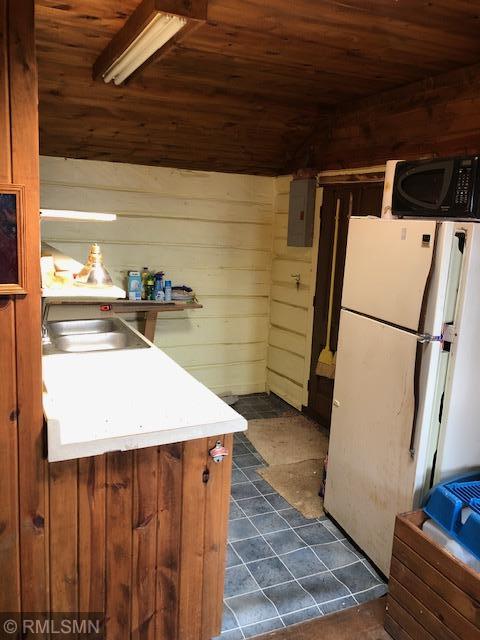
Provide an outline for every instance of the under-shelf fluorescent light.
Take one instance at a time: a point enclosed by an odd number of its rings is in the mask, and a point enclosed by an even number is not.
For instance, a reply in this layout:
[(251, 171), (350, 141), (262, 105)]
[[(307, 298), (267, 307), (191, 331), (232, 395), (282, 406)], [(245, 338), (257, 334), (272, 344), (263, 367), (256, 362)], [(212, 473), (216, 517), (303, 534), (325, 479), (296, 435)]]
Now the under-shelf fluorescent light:
[(154, 54), (159, 49), (163, 46), (183, 28), (187, 23), (186, 18), (166, 14), (158, 13), (145, 28), (127, 48), (111, 65), (103, 74), (103, 79), (107, 83), (113, 80), (115, 85), (119, 85)]
[(48, 220), (66, 220), (89, 221), (101, 221), (105, 222), (110, 221), (115, 221), (117, 218), (116, 214), (112, 213), (103, 213), (83, 211), (69, 210), (40, 209), (40, 215), (41, 219)]

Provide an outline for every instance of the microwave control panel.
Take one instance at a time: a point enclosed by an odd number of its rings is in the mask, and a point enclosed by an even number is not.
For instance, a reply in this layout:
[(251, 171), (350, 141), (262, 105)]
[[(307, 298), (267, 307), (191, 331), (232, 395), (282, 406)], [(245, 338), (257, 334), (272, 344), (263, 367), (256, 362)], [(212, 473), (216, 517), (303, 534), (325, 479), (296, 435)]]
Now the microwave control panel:
[(468, 205), (470, 196), (471, 189), (472, 175), (472, 167), (464, 166), (458, 169), (458, 177), (456, 186), (455, 191), (455, 205), (460, 206), (464, 206)]

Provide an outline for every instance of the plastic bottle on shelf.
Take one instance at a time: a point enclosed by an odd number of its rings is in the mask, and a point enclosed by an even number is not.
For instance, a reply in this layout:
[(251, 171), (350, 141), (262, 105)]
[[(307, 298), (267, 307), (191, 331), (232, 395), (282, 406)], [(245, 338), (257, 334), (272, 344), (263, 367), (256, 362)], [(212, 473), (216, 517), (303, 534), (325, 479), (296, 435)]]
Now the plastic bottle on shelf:
[(170, 280), (165, 280), (165, 302), (171, 302), (172, 298), (172, 284)]
[(148, 277), (150, 274), (149, 270), (147, 266), (145, 266), (142, 271), (141, 274), (141, 279), (142, 283), (141, 290), (141, 299), (144, 300), (148, 299), (146, 293), (146, 286)]
[(148, 300), (155, 300), (155, 282), (154, 277), (152, 273), (149, 273), (146, 280), (145, 291), (145, 299)]
[(164, 301), (164, 279), (163, 281), (164, 272), (160, 271), (155, 274), (155, 289), (154, 287), (155, 296), (154, 296), (156, 301)]

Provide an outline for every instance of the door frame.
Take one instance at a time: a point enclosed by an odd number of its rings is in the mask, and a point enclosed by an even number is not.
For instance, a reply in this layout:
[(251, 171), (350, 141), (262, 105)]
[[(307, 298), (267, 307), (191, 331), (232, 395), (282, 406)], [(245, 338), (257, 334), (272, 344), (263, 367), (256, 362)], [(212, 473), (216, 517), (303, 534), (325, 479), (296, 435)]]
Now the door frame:
[(302, 411), (308, 410), (309, 387), (312, 353), (312, 347), (314, 323), (314, 297), (316, 292), (318, 259), (320, 243), (320, 233), (321, 211), (323, 200), (323, 187), (369, 183), (379, 183), (384, 181), (386, 165), (376, 165), (371, 167), (365, 167), (354, 169), (347, 169), (323, 171), (317, 174), (317, 182), (315, 206), (314, 231), (313, 238), (311, 264), (311, 277), (307, 318), (306, 344), (304, 366), (302, 400)]

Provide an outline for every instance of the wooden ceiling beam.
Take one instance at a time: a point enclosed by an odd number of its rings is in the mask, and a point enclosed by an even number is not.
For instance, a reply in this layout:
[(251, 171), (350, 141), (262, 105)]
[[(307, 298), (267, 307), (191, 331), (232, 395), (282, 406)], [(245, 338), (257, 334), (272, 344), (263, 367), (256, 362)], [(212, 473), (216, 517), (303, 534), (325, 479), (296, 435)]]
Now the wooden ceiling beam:
[(178, 16), (186, 19), (187, 23), (175, 36), (153, 55), (132, 74), (130, 79), (139, 74), (145, 67), (172, 48), (173, 44), (177, 44), (189, 33), (206, 22), (208, 0), (142, 0), (127, 20), (121, 30), (115, 35), (96, 60), (93, 66), (93, 80), (99, 79), (135, 40), (159, 13)]

